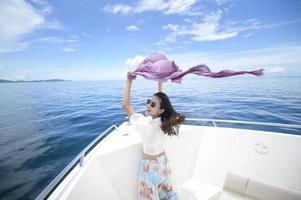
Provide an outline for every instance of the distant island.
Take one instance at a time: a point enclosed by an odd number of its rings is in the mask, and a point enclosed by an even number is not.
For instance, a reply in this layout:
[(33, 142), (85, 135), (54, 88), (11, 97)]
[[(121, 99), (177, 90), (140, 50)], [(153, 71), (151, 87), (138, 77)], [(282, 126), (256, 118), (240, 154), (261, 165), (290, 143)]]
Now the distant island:
[(0, 79), (0, 83), (16, 83), (31, 82), (55, 82), (68, 81), (72, 81), (70, 80), (54, 79), (44, 80), (33, 80), (29, 81), (19, 80), (18, 81), (8, 80)]

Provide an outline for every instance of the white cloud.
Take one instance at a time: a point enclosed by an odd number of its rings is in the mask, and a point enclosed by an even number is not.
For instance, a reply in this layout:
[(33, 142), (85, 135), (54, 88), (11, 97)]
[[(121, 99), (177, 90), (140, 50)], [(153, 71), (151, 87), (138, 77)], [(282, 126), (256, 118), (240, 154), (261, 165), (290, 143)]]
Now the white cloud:
[[(77, 39), (68, 38), (56, 37), (41, 37), (43, 38), (39, 38), (29, 41), (12, 43), (7, 46), (2, 45), (0, 48), (0, 53), (4, 53), (13, 52), (23, 51), (27, 49), (28, 47), (37, 43), (48, 43), (68, 45), (74, 49), (72, 50), (67, 48), (66, 51), (75, 51), (75, 49), (74, 48), (80, 46), (79, 40)], [(11, 49), (12, 48), (14, 49)]]
[(240, 70), (251, 70), (261, 68), (265, 68), (269, 72), (274, 73), (278, 72), (295, 71), (301, 72), (301, 62), (300, 58), (301, 52), (301, 45), (300, 44), (296, 45), (291, 45), (271, 46), (271, 47), (253, 50), (232, 52), (214, 51), (208, 52), (191, 52), (180, 54), (175, 54), (168, 57), (173, 60), (183, 69), (194, 66), (200, 64), (206, 64), (214, 71), (225, 69)]
[(121, 4), (113, 5), (109, 5), (105, 6), (104, 11), (115, 14), (121, 14), (126, 15), (131, 14), (140, 13), (148, 11), (157, 11), (162, 12), (165, 14), (182, 14), (195, 15), (199, 13), (193, 12), (191, 8), (199, 1), (197, 0), (145, 0), (140, 0), (137, 4), (133, 6)]
[(31, 32), (38, 26), (44, 23), (45, 21), (44, 17), (36, 12), (32, 6), (24, 1), (14, 0), (4, 0), (0, 2), (0, 30), (1, 40), (5, 40), (14, 39), (19, 37), (24, 34)]
[(76, 50), (77, 49), (66, 47), (61, 49), (64, 51), (67, 52), (75, 52)]
[(41, 12), (43, 14), (49, 14), (53, 11), (53, 7), (51, 6), (50, 5), (46, 0), (30, 0), (33, 4), (34, 5), (38, 7), (39, 9), (40, 7), (39, 12)]
[(128, 65), (132, 66), (136, 66), (134, 67), (138, 66), (138, 64), (142, 62), (145, 57), (144, 57), (140, 55), (136, 55), (135, 57), (127, 59), (125, 63)]
[(89, 38), (92, 37), (91, 35), (83, 32), (82, 34), (81, 32), (82, 35)]
[(199, 41), (206, 41), (221, 40), (234, 37), (237, 35), (237, 31), (230, 30), (221, 26), (219, 21), (220, 21), (222, 13), (222, 11), (217, 11), (219, 12), (211, 13), (203, 18), (203, 20), (199, 23), (192, 22), (191, 24), (187, 25), (183, 25), (169, 24), (162, 27), (165, 30), (170, 30), (171, 32), (170, 34), (158, 42), (157, 44), (163, 44), (171, 42), (177, 42), (176, 37), (179, 36), (190, 36), (192, 40)]
[(195, 0), (172, 0), (168, 2), (168, 5), (166, 11), (163, 12), (166, 14), (173, 14), (184, 13), (191, 9), (192, 6), (198, 2)]
[(0, 69), (3, 69), (3, 67), (4, 66), (0, 65)]
[(126, 29), (126, 30), (131, 31), (140, 31), (142, 30), (138, 27), (134, 25), (129, 25), (131, 26), (127, 26)]
[(59, 44), (66, 43), (67, 41), (66, 39), (59, 37), (42, 37), (44, 38), (39, 38), (33, 41), (33, 43), (40, 42), (55, 43)]
[(14, 81), (19, 80), (26, 80), (28, 78), (29, 70), (21, 70), (23, 71), (18, 71), (16, 72), (10, 76), (3, 78), (5, 79), (12, 80), (16, 80)]
[(30, 71), (26, 70), (17, 74), (16, 75), (13, 80), (26, 80), (29, 72)]
[[(10, 69), (6, 69), (2, 71), (5, 73), (0, 74), (0, 79), (11, 80), (17, 81), (18, 80), (28, 80), (29, 76), (29, 70), (25, 69), (21, 70), (23, 69), (12, 70)], [(1, 66), (0, 69), (1, 71)]]
[[(301, 51), (301, 45), (284, 45), (280, 46), (273, 46), (266, 48), (245, 51), (225, 52), (221, 51), (203, 52), (189, 52), (181, 54), (175, 54), (167, 55), (168, 58), (175, 61), (182, 70), (198, 64), (207, 64), (212, 71), (218, 71), (223, 69), (238, 70), (252, 70), (265, 68), (265, 73), (272, 71), (278, 71), (277, 74), (291, 72), (295, 69), (293, 66), (301, 66), (301, 60), (299, 59)], [(126, 72), (131, 69), (125, 67), (117, 70), (113, 70), (118, 68), (112, 67), (112, 70), (107, 71), (84, 68), (79, 69), (70, 73), (70, 71), (65, 69), (57, 69), (61, 70), (57, 75), (53, 75), (53, 77), (58, 77), (69, 80), (95, 80), (106, 79), (111, 80), (115, 79), (124, 80), (126, 76)], [(125, 61), (126, 64), (135, 68), (145, 57), (141, 55), (137, 55), (130, 58)], [(301, 69), (299, 69), (299, 73), (301, 74)], [(272, 73), (276, 75), (276, 72)]]
[[(80, 39), (78, 35), (72, 34), (74, 35), (69, 35), (69, 36), (65, 38), (61, 37), (45, 37), (39, 38), (29, 41), (28, 41), (23, 45), (27, 45), (27, 46), (23, 48), (26, 49), (28, 45), (33, 45), (37, 43), (46, 43), (62, 45), (66, 45), (70, 46), (67, 48), (63, 48), (63, 50), (71, 52), (76, 50), (73, 48), (80, 46)], [(19, 42), (18, 45), (22, 44), (22, 43)]]
[(261, 29), (272, 28), (286, 25), (299, 22), (301, 20), (296, 20), (280, 22), (274, 22), (264, 23), (257, 19), (251, 19), (244, 21), (231, 21), (223, 22), (222, 19), (223, 12), (220, 10), (208, 14), (199, 22), (194, 22), (190, 20), (185, 20), (188, 24), (186, 25), (168, 24), (162, 27), (162, 29), (171, 31), (171, 32), (157, 43), (157, 44), (161, 45), (173, 42), (177, 42), (177, 37), (182, 36), (186, 36), (195, 41), (209, 41), (222, 40), (232, 38), (242, 33), (245, 33), (245, 36), (248, 37), (252, 35), (251, 30), (256, 30)]
[(250, 37), (254, 35), (254, 33), (247, 33), (243, 35), (246, 37)]
[(133, 8), (129, 6), (125, 5), (124, 5), (118, 4), (120, 5), (113, 5), (115, 6), (109, 5), (107, 5), (104, 9), (104, 11), (114, 13), (112, 14), (122, 13), (120, 14), (125, 14), (125, 15), (130, 13)]
[(170, 24), (163, 26), (162, 28), (166, 30), (168, 30), (177, 31), (178, 27), (178, 25)]
[(42, 24), (38, 27), (36, 28), (42, 29), (46, 29), (59, 30), (63, 30), (64, 28), (64, 27), (59, 21), (55, 20), (53, 21), (46, 21), (46, 22)]
[(285, 71), (283, 67), (268, 67), (270, 68), (265, 68), (265, 72), (272, 73), (276, 73)]
[(57, 78), (67, 80), (82, 80), (84, 81), (89, 80), (87, 81), (94, 80), (125, 80), (126, 78), (127, 71), (125, 70), (118, 69), (117, 65), (112, 67), (112, 68), (105, 70), (97, 68), (93, 68), (86, 65), (82, 66), (81, 65), (77, 65), (73, 71), (72, 69), (72, 73), (70, 73), (70, 69), (60, 68), (53, 68), (48, 72), (49, 76), (42, 79), (46, 79)]
[(217, 4), (217, 5), (221, 5), (229, 2), (233, 0), (215, 0)]
[(0, 42), (0, 54), (5, 53), (16, 52), (23, 51), (29, 47), (30, 45), (30, 43), (28, 42), (23, 42), (12, 40), (8, 41), (3, 40), (1, 41)]
[[(4, 53), (17, 51), (21, 51), (27, 48), (30, 44), (26, 41), (22, 41), (24, 38), (24, 36), (33, 32), (38, 29), (61, 29), (62, 25), (56, 21), (51, 22), (46, 20), (45, 15), (51, 12), (49, 5), (45, 3), (47, 1), (36, 0), (32, 1), (33, 5), (23, 0), (1, 0), (0, 3), (0, 53)], [(33, 6), (37, 4), (43, 5), (40, 11)]]

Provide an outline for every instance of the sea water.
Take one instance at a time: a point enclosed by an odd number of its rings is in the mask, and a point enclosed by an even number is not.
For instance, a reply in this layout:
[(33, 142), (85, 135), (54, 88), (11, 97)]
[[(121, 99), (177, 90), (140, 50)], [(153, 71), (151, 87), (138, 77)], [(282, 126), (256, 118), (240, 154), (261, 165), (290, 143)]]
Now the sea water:
[[(87, 145), (104, 130), (113, 124), (119, 125), (126, 120), (126, 113), (121, 109), (124, 80), (112, 80), (108, 81), (81, 81), (25, 83), (0, 83), (0, 199), (34, 199), (65, 166)], [(265, 76), (259, 77), (248, 75), (216, 79), (193, 76), (189, 79), (184, 79), (181, 84), (167, 82), (163, 87), (177, 112), (182, 113), (191, 118), (205, 118), (293, 124), (301, 124), (301, 77), (281, 77)], [(139, 78), (132, 83), (131, 103), (137, 112), (145, 112), (145, 100), (157, 91), (157, 82)], [(279, 132), (279, 134), (301, 134), (301, 129), (218, 123), (217, 125), (238, 128), (246, 128)], [(211, 125), (207, 124), (187, 121), (186, 124)]]

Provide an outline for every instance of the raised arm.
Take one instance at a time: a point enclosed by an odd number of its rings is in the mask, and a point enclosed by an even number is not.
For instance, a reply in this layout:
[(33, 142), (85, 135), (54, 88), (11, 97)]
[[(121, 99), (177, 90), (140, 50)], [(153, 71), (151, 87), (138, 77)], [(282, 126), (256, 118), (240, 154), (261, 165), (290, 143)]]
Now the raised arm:
[(163, 81), (158, 81), (158, 92), (163, 92), (163, 88), (162, 90), (163, 86)]
[(133, 108), (130, 104), (130, 97), (131, 85), (132, 81), (130, 80), (126, 80), (126, 82), (123, 95), (123, 100), (122, 107), (127, 113), (129, 117), (133, 115), (135, 112)]

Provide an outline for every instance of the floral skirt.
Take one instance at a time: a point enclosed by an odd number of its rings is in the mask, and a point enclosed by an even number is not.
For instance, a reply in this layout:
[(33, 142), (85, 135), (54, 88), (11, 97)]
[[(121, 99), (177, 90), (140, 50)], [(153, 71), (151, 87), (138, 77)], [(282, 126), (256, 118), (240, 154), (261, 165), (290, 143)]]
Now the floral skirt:
[(138, 200), (178, 200), (178, 196), (173, 190), (172, 185), (170, 180), (171, 170), (169, 164), (168, 157), (164, 154), (159, 156), (154, 159), (143, 158), (141, 164), (139, 176), (138, 191)]

